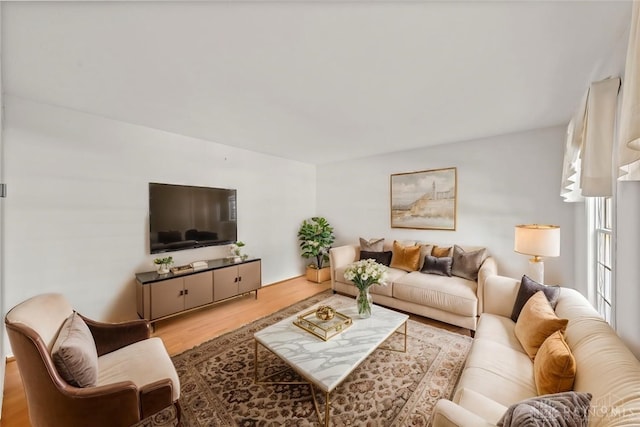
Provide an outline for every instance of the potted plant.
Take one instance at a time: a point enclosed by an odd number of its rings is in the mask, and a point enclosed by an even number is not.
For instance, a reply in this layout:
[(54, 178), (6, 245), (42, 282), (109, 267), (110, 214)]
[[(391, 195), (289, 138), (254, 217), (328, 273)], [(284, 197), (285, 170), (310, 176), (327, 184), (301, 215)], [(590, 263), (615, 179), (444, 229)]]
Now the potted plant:
[(245, 260), (248, 256), (246, 254), (242, 254), (241, 252), (241, 248), (245, 246), (245, 243), (241, 241), (237, 241), (229, 246), (231, 257), (235, 261)]
[(306, 273), (307, 279), (319, 283), (330, 279), (330, 267), (324, 267), (324, 262), (329, 260), (329, 250), (336, 239), (333, 233), (333, 228), (325, 218), (321, 217), (314, 217), (304, 220), (298, 232), (298, 239), (300, 242), (301, 254), (303, 258), (315, 260), (314, 262), (308, 265)]
[(170, 256), (162, 258), (155, 258), (153, 263), (157, 265), (157, 273), (160, 274), (165, 274), (169, 273), (171, 266), (173, 263), (173, 258)]

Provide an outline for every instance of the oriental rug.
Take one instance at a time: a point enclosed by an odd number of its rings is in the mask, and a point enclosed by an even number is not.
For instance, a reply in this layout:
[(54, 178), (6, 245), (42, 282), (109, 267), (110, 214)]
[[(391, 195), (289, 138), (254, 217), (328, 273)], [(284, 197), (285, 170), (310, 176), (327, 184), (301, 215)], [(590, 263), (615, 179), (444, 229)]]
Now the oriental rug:
[[(310, 389), (308, 385), (263, 385), (254, 383), (254, 333), (270, 325), (320, 302), (338, 308), (347, 304), (355, 304), (354, 299), (326, 291), (177, 355), (172, 358), (181, 381), (182, 426), (319, 426), (320, 422), (315, 410)], [(427, 426), (434, 406), (440, 398), (450, 398), (461, 372), (472, 341), (470, 337), (409, 320), (408, 325), (408, 351), (403, 353), (381, 349), (376, 350), (331, 393), (331, 426)], [(298, 375), (270, 352), (263, 350), (260, 354), (260, 366), (269, 366), (270, 372), (277, 372), (282, 380), (299, 380)], [(142, 424), (146, 426), (167, 425), (171, 414), (161, 413)], [(388, 344), (397, 346), (403, 338), (401, 334), (393, 334)], [(320, 400), (322, 409), (322, 393), (316, 393)]]

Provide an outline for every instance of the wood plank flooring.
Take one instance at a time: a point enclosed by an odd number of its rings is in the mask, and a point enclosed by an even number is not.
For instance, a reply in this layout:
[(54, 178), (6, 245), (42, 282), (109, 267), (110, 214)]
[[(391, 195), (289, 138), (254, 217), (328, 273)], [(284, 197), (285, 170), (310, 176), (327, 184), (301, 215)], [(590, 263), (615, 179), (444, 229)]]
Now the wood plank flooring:
[[(284, 308), (296, 302), (331, 288), (329, 281), (321, 284), (309, 282), (303, 276), (261, 288), (256, 299), (254, 294), (247, 295), (228, 300), (213, 306), (161, 321), (156, 323), (154, 335), (162, 338), (168, 352), (172, 355), (178, 354), (199, 344)], [(9, 361), (6, 366), (3, 403), (0, 427), (30, 427), (26, 402), (19, 372), (15, 361)], [(469, 330), (417, 316), (411, 315), (411, 319), (469, 336)]]

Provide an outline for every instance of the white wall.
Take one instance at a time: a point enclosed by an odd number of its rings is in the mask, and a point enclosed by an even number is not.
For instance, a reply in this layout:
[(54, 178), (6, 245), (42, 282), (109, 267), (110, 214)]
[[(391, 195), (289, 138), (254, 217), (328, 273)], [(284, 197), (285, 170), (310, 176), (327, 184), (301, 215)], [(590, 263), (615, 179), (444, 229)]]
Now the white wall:
[[(134, 273), (153, 269), (148, 240), (148, 182), (156, 182), (234, 188), (238, 191), (238, 238), (247, 244), (245, 253), (262, 258), (263, 283), (268, 284), (303, 274), (304, 261), (299, 254), (296, 235), (301, 220), (316, 213), (315, 166), (270, 156), (33, 102), (13, 96), (6, 96), (5, 151), (5, 172), (9, 196), (5, 201), (5, 292), (4, 311), (19, 301), (43, 292), (62, 292), (80, 312), (97, 319), (115, 320), (136, 318)], [(177, 265), (199, 260), (226, 256), (225, 247), (210, 247), (171, 253)]]
[[(355, 243), (359, 237), (373, 237), (382, 236), (389, 239), (414, 239), (446, 244), (485, 245), (497, 259), (500, 274), (518, 278), (527, 271), (527, 257), (513, 252), (514, 225), (524, 223), (556, 224), (561, 226), (561, 257), (545, 259), (545, 282), (574, 287), (574, 249), (573, 206), (562, 202), (559, 193), (565, 133), (564, 126), (544, 129), (385, 155), (319, 166), (317, 178), (318, 192), (318, 214), (326, 216), (336, 228), (337, 244)], [(425, 170), (456, 166), (458, 178), (457, 231), (390, 229), (390, 174)]]

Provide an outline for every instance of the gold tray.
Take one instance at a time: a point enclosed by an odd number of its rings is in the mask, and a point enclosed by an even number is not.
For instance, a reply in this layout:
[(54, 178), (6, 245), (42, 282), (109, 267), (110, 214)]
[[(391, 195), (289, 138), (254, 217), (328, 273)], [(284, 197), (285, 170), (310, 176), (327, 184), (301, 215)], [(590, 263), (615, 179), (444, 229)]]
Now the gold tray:
[(325, 341), (340, 333), (352, 325), (353, 322), (351, 318), (337, 311), (332, 319), (324, 321), (317, 318), (316, 315), (316, 310), (311, 310), (300, 315), (293, 322), (295, 325)]

